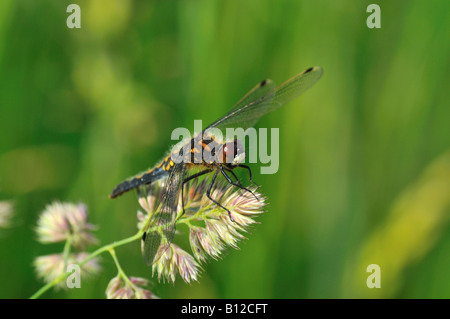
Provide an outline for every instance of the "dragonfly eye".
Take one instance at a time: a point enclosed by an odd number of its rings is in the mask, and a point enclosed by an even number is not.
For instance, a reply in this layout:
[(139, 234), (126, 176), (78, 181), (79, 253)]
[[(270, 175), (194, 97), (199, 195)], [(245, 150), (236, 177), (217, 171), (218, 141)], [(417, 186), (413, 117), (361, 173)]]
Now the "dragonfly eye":
[(222, 163), (233, 164), (238, 164), (242, 162), (244, 160), (245, 156), (245, 149), (243, 145), (239, 140), (235, 139), (234, 141), (230, 142), (224, 144), (220, 150), (219, 148), (219, 159), (221, 159)]

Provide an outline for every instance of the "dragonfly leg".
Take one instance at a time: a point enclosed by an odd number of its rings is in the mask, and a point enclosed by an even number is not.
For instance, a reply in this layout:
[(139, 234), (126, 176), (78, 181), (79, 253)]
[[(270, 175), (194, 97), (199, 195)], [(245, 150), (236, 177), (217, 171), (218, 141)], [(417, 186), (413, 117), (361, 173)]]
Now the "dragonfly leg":
[(212, 171), (211, 169), (206, 169), (206, 170), (199, 172), (188, 177), (184, 179), (182, 185), (181, 190), (182, 194), (181, 198), (182, 202), (182, 217), (185, 213), (184, 202), (184, 184), (192, 180), (193, 179), (208, 173)]
[(222, 174), (227, 180), (228, 182), (234, 186), (246, 191), (252, 194), (256, 199), (257, 200), (259, 200), (257, 196), (250, 190), (246, 188), (239, 184), (233, 182), (229, 176), (227, 175), (222, 166), (220, 166), (220, 170)]
[(250, 182), (251, 182), (258, 188), (261, 186), (257, 184), (257, 183), (252, 180), (252, 175), (251, 168), (249, 166), (241, 164), (240, 164), (236, 167), (241, 167), (247, 169), (249, 173), (249, 178)]
[(224, 171), (225, 170), (233, 175), (233, 176), (236, 180), (236, 183), (240, 185), (242, 185), (240, 181), (234, 172), (230, 169), (226, 167), (224, 167)]
[(214, 184), (218, 175), (219, 171), (219, 169), (217, 169), (214, 174), (212, 178), (211, 182), (209, 186), (206, 194), (208, 198), (218, 206), (227, 211), (230, 219), (233, 222), (235, 222), (231, 215), (231, 213), (228, 209), (223, 206), (218, 202), (211, 197), (211, 191)]

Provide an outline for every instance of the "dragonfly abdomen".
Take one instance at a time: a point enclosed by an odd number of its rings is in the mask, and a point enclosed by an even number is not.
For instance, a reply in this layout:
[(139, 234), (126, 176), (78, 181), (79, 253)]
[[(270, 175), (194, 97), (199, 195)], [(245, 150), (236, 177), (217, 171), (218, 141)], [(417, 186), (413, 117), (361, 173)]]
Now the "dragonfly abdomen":
[(115, 198), (121, 195), (126, 192), (138, 187), (142, 185), (147, 185), (164, 177), (168, 175), (171, 170), (173, 166), (173, 162), (170, 159), (170, 157), (166, 157), (158, 166), (153, 169), (151, 169), (144, 173), (136, 176), (130, 179), (124, 181), (116, 186), (113, 190), (109, 196), (111, 198)]

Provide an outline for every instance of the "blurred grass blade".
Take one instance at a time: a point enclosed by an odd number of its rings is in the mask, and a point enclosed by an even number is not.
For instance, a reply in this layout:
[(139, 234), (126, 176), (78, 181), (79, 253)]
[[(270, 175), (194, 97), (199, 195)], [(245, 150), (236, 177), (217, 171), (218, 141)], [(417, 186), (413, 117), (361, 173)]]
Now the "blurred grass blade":
[[(346, 275), (344, 279), (344, 297), (367, 297), (382, 298), (394, 297), (403, 283), (403, 274), (407, 267), (423, 259), (440, 237), (448, 220), (448, 215), (450, 203), (450, 152), (447, 152), (430, 164), (416, 182), (409, 187), (397, 198), (383, 224), (374, 231), (362, 245), (355, 262), (349, 263)], [(366, 279), (371, 274), (366, 272), (366, 267), (371, 264), (378, 264), (381, 269), (381, 289), (369, 289), (366, 285)]]

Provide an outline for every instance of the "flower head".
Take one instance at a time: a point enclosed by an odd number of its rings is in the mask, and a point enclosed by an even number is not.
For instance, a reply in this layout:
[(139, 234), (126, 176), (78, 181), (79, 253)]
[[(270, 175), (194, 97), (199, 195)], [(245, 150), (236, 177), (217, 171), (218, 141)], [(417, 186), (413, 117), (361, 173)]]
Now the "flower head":
[(108, 299), (158, 299), (158, 297), (148, 290), (141, 288), (148, 285), (148, 280), (143, 278), (135, 277), (131, 277), (128, 279), (124, 279), (120, 274), (110, 281), (106, 290), (106, 295)]
[(192, 281), (196, 281), (199, 273), (200, 266), (196, 260), (189, 254), (173, 243), (169, 245), (161, 245), (155, 257), (155, 261), (152, 268), (152, 274), (157, 273), (158, 275), (158, 280), (163, 279), (174, 283), (177, 271), (185, 282), (189, 283)]
[[(196, 258), (201, 261), (205, 260), (209, 257), (217, 259), (226, 247), (237, 248), (240, 240), (245, 238), (241, 233), (247, 231), (248, 227), (256, 223), (254, 218), (263, 212), (266, 199), (261, 194), (255, 193), (256, 189), (251, 187), (248, 191), (236, 190), (231, 184), (223, 184), (216, 187), (210, 196), (216, 199), (221, 205), (228, 209), (228, 212), (214, 203), (206, 196), (202, 196), (200, 205), (201, 209), (196, 213), (191, 216), (186, 217), (190, 225), (190, 240), (191, 248)], [(198, 226), (199, 223), (204, 223), (204, 226)]]
[[(35, 259), (33, 263), (38, 277), (41, 278), (44, 282), (48, 283), (53, 281), (62, 275), (67, 270), (63, 267), (73, 264), (78, 264), (88, 256), (88, 253), (79, 253), (77, 254), (71, 254), (65, 262), (63, 254), (53, 254), (44, 256), (40, 256)], [(100, 272), (101, 268), (98, 262), (98, 258), (93, 258), (84, 264), (81, 268), (81, 278), (88, 278), (96, 275)], [(61, 281), (56, 287), (63, 288), (67, 288), (65, 281)]]
[(88, 222), (87, 207), (83, 204), (78, 204), (54, 202), (46, 207), (43, 213), (40, 215), (36, 231), (38, 235), (38, 240), (42, 243), (48, 243), (65, 241), (70, 237), (74, 247), (82, 249), (87, 245), (96, 244), (98, 241), (91, 231), (96, 229), (96, 227)]
[[(237, 249), (239, 241), (245, 238), (242, 233), (245, 233), (250, 226), (256, 223), (254, 218), (262, 213), (266, 204), (266, 198), (257, 192), (255, 187), (245, 190), (240, 189), (228, 183), (216, 183), (211, 192), (211, 197), (226, 209), (218, 206), (206, 194), (209, 186), (207, 178), (201, 181), (194, 179), (191, 183), (185, 185), (183, 201), (185, 214), (183, 210), (180, 191), (180, 198), (176, 215), (176, 226), (184, 224), (189, 228), (189, 239), (193, 257), (172, 242), (171, 238), (162, 238), (160, 245), (153, 260), (152, 274), (156, 273), (158, 278), (174, 282), (177, 271), (186, 283), (197, 279), (200, 268), (200, 263), (210, 259), (218, 259), (223, 251), (228, 247)], [(164, 236), (166, 224), (159, 225), (151, 219), (161, 211), (160, 205), (162, 193), (161, 188), (153, 185), (151, 190), (148, 185), (146, 191), (138, 191), (139, 201), (146, 214), (139, 212), (138, 217), (140, 229), (152, 229), (152, 233)]]

